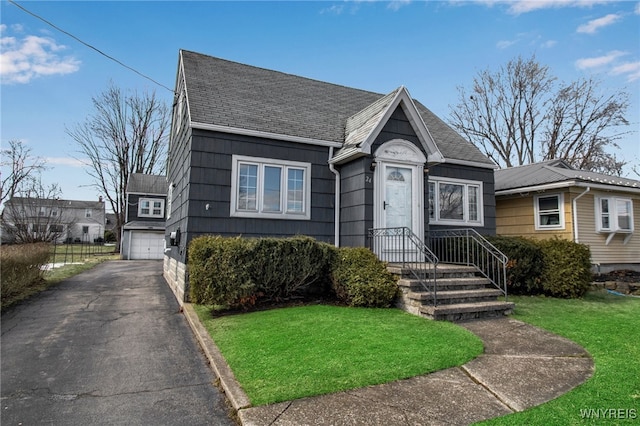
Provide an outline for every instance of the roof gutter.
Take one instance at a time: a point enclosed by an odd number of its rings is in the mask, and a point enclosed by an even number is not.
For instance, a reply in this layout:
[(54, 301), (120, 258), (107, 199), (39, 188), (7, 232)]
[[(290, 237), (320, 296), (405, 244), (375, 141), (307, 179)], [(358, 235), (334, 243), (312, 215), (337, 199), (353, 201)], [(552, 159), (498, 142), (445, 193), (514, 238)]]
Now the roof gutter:
[(583, 192), (573, 199), (572, 203), (573, 225), (574, 241), (575, 243), (579, 243), (578, 225), (577, 204), (577, 200), (589, 192), (591, 188), (587, 187)]
[(328, 163), (330, 171), (335, 175), (335, 186), (334, 193), (335, 191), (334, 212), (334, 245), (339, 248), (340, 228), (340, 173), (335, 168), (335, 166), (332, 162), (334, 147), (329, 147), (329, 158)]

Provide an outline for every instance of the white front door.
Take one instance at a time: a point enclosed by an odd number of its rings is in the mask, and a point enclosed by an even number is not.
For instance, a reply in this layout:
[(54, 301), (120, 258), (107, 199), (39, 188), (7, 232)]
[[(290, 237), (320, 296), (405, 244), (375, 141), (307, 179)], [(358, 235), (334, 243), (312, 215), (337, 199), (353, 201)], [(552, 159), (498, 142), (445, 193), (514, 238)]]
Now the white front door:
[(378, 212), (377, 228), (382, 228), (375, 249), (376, 253), (382, 260), (390, 262), (416, 261), (417, 251), (412, 245), (409, 237), (409, 233), (419, 234), (420, 224), (420, 208), (422, 204), (418, 194), (416, 182), (418, 178), (417, 167), (400, 164), (388, 163), (381, 163), (380, 168), (380, 175), (377, 180), (381, 187), (378, 192), (376, 211)]
[(419, 256), (420, 251), (416, 250), (406, 232), (414, 233), (418, 240), (422, 241), (424, 230), (424, 191), (423, 174), (425, 158), (415, 145), (403, 140), (393, 140), (382, 145), (375, 153), (376, 168), (374, 174), (374, 236), (374, 250), (380, 259), (390, 262), (411, 261), (420, 261)]
[(411, 168), (403, 167), (390, 164), (384, 164), (384, 196), (382, 213), (384, 217), (384, 228), (393, 228), (402, 227), (413, 228), (413, 198), (412, 189), (413, 173)]

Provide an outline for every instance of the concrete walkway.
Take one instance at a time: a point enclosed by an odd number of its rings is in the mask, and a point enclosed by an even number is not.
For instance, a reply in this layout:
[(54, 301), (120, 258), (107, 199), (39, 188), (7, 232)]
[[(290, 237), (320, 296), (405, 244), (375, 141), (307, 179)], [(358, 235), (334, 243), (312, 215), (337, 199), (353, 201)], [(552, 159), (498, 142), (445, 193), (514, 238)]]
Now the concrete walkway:
[(560, 396), (588, 379), (594, 372), (593, 360), (582, 347), (566, 339), (525, 323), (507, 317), (469, 322), (460, 324), (481, 338), (486, 346), (483, 354), (465, 365), (414, 378), (327, 395), (307, 398), (259, 407), (250, 407), (250, 403), (214, 343), (200, 324), (191, 307), (187, 303), (185, 313), (220, 380), (243, 425), (389, 425), (464, 425), (524, 410)]

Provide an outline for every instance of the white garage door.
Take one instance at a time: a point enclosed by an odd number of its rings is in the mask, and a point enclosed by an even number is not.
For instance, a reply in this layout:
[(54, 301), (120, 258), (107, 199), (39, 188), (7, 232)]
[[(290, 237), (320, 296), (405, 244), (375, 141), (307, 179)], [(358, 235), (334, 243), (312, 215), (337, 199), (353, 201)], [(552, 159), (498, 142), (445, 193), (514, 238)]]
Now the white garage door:
[(131, 236), (130, 259), (138, 260), (157, 259), (163, 259), (165, 241), (163, 233), (143, 232), (133, 232)]

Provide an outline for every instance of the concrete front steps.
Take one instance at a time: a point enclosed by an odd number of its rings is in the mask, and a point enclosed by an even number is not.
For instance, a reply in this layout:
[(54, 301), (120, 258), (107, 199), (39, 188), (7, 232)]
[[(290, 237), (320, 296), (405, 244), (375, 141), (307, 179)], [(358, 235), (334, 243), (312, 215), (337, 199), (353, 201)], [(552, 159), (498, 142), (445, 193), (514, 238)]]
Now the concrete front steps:
[(399, 277), (398, 282), (401, 294), (397, 301), (396, 306), (410, 313), (436, 320), (459, 321), (503, 316), (511, 313), (514, 307), (514, 303), (497, 300), (503, 294), (486, 278), (479, 276), (475, 267), (446, 264), (438, 264), (436, 277), (437, 289), (436, 294), (437, 302), (434, 308), (433, 303), (433, 296), (421, 286), (418, 280), (413, 279), (409, 269), (396, 264), (389, 264), (387, 269)]

